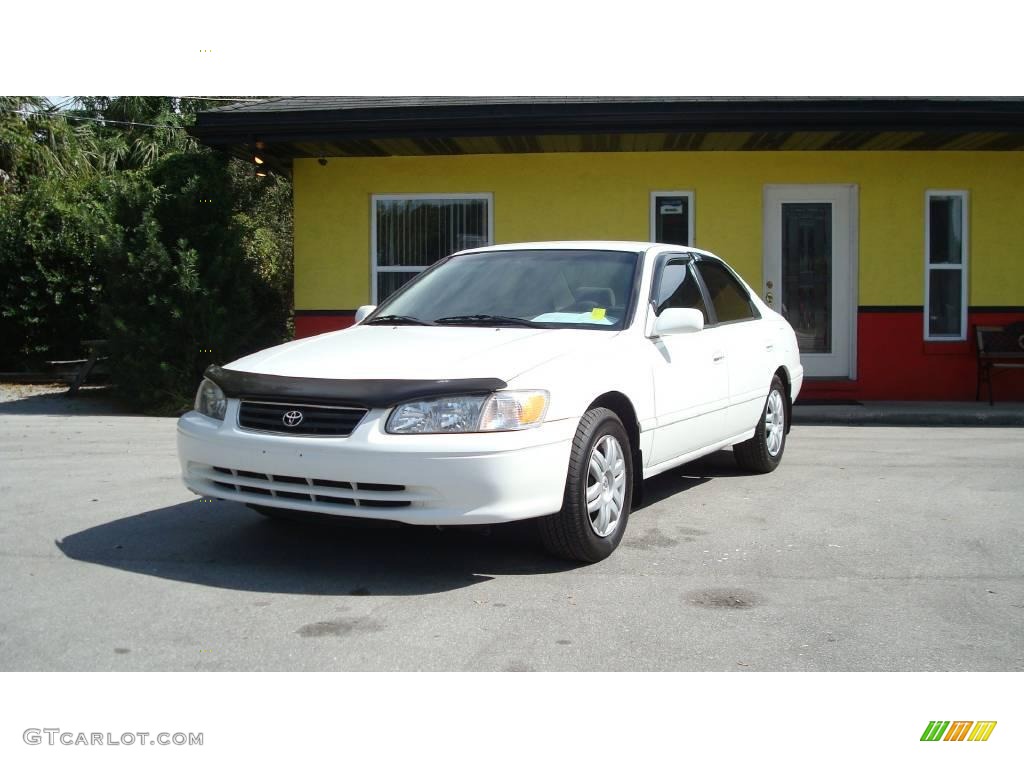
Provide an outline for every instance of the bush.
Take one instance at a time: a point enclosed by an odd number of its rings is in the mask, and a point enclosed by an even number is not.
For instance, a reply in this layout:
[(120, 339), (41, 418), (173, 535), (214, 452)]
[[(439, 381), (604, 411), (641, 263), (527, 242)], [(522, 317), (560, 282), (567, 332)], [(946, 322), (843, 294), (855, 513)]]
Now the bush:
[(188, 405), (205, 367), (212, 362), (222, 363), (285, 340), (290, 312), (290, 293), (281, 290), (281, 274), (286, 271), (290, 279), (290, 241), (284, 254), (272, 234), (252, 225), (251, 215), (241, 211), (243, 201), (250, 208), (252, 200), (242, 201), (227, 158), (208, 151), (175, 154), (155, 164), (145, 176), (139, 176), (123, 189), (115, 220), (125, 233), (123, 247), (113, 255), (109, 267), (103, 323), (110, 346), (112, 379), (129, 403), (144, 410), (169, 412)]
[(46, 360), (76, 358), (83, 354), (83, 339), (108, 338), (111, 376), (122, 399), (142, 410), (171, 413), (189, 403), (205, 366), (212, 362), (223, 363), (286, 339), (291, 334), (292, 222), (290, 182), (278, 176), (255, 179), (249, 165), (203, 148), (176, 149), (138, 170), (111, 168), (69, 173), (58, 162), (14, 178), (13, 171), (29, 165), (0, 151), (0, 169), (11, 182), (0, 188), (0, 370), (42, 370)]
[(79, 97), (71, 111), (58, 110), (44, 97), (0, 97), (0, 370), (41, 370), (48, 359), (80, 357), (82, 340), (101, 336), (110, 339), (111, 374), (122, 398), (142, 409), (168, 412), (189, 403), (204, 367), (210, 362), (222, 363), (285, 339), (290, 333), (292, 265), (291, 183), (278, 175), (256, 180), (248, 164), (197, 146), (184, 129), (198, 112), (220, 102), (172, 97)]
[(121, 231), (113, 221), (112, 202), (117, 193), (117, 183), (103, 179), (59, 179), (47, 176), (30, 177), (19, 192), (0, 195), (0, 370), (39, 370), (46, 360), (76, 358), (82, 353), (80, 341), (100, 335), (99, 308), (104, 300), (104, 277), (109, 260), (121, 247)]

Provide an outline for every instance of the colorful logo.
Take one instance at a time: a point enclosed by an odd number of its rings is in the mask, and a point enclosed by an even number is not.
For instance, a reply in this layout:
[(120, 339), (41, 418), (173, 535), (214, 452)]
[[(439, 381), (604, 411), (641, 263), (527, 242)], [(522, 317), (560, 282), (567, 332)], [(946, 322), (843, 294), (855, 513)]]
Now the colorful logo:
[(997, 721), (930, 721), (920, 740), (925, 741), (987, 741), (996, 726)]

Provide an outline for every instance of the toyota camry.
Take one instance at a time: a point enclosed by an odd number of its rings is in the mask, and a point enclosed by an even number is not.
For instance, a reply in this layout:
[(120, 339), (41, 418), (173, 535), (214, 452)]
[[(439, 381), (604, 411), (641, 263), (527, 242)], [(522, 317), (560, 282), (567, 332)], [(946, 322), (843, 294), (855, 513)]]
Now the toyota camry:
[(709, 252), (677, 246), (637, 242), (555, 242), (495, 246), (459, 252), (436, 263), (379, 305), (359, 308), (354, 327), (286, 343), (206, 371), (193, 408), (178, 421), (178, 447), (185, 485), (197, 494), (242, 502), (272, 516), (305, 512), (437, 526), (493, 524), (535, 518), (547, 549), (560, 556), (590, 563), (605, 558), (620, 544), (643, 480), (730, 445), (741, 468), (758, 474), (773, 471), (783, 458), (793, 403), (804, 376), (793, 330), (725, 262)]

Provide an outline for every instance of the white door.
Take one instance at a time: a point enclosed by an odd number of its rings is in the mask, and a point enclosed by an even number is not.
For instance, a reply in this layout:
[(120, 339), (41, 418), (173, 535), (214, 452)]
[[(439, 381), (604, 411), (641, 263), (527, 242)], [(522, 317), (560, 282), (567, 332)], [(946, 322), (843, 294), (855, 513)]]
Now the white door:
[(768, 185), (764, 191), (764, 253), (762, 298), (789, 321), (797, 336), (806, 377), (855, 378), (857, 258), (857, 190), (855, 185)]
[(726, 436), (726, 410), (728, 406), (728, 380), (724, 354), (721, 350), (721, 329), (711, 328), (699, 332), (666, 336), (651, 341), (652, 349), (657, 426), (652, 446), (651, 465), (665, 462), (723, 440)]
[(768, 349), (772, 343), (770, 323), (761, 318), (749, 295), (749, 291), (724, 264), (714, 259), (703, 258), (696, 262), (696, 267), (701, 276), (718, 326), (707, 331), (719, 333), (721, 339), (719, 345), (725, 354), (728, 373), (729, 405), (725, 425), (728, 438), (741, 435), (755, 428), (766, 400), (774, 370)]
[[(670, 335), (649, 340), (653, 374), (657, 422), (649, 465), (660, 464), (725, 439), (725, 422), (728, 403), (728, 376), (724, 350), (723, 329), (711, 327), (699, 332)], [(658, 269), (652, 298), (657, 309), (648, 309), (652, 313), (670, 307), (702, 309), (707, 314), (701, 291), (690, 266), (688, 257), (669, 257)]]

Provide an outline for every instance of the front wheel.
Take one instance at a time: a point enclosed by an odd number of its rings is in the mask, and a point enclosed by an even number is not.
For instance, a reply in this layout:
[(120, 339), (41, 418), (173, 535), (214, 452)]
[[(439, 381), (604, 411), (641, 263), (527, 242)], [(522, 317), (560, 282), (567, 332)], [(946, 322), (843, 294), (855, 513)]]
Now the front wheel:
[(784, 385), (779, 377), (775, 375), (759, 422), (752, 438), (734, 446), (734, 455), (740, 468), (757, 473), (767, 473), (773, 471), (780, 464), (785, 447), (786, 437), (786, 395)]
[(541, 537), (547, 550), (557, 556), (589, 563), (597, 562), (609, 556), (622, 541), (631, 509), (633, 472), (631, 448), (626, 430), (616, 413), (604, 408), (596, 408), (587, 412), (581, 420), (572, 446), (562, 509), (556, 514), (538, 519)]

